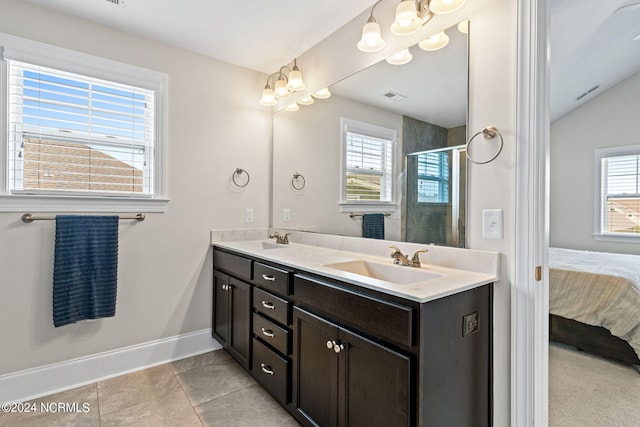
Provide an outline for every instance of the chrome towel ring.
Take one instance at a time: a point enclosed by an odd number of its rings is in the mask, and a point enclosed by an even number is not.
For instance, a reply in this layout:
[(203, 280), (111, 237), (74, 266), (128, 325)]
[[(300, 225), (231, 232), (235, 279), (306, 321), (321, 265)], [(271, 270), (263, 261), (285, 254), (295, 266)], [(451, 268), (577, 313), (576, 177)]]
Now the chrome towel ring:
[[(245, 187), (249, 184), (250, 180), (250, 177), (249, 173), (245, 170), (241, 168), (236, 168), (233, 174), (232, 175), (232, 180), (234, 184), (238, 187)], [(243, 184), (238, 183), (237, 179), (243, 174), (246, 174), (246, 182)]]
[[(479, 164), (485, 164), (490, 162), (497, 158), (501, 152), (504, 144), (503, 138), (501, 134), (495, 126), (488, 126), (479, 131), (472, 136), (468, 141), (466, 145), (466, 153), (468, 160), (474, 163)], [(470, 153), (469, 149), (473, 140), (482, 133), (485, 139), (491, 140), (497, 136), (499, 137), (499, 147), (497, 153), (487, 160), (481, 161), (473, 159)]]
[[(301, 190), (305, 187), (306, 183), (306, 181), (303, 175), (297, 172), (294, 172), (292, 177), (291, 182), (292, 187), (296, 190)], [(296, 183), (301, 181), (301, 184), (296, 185)]]

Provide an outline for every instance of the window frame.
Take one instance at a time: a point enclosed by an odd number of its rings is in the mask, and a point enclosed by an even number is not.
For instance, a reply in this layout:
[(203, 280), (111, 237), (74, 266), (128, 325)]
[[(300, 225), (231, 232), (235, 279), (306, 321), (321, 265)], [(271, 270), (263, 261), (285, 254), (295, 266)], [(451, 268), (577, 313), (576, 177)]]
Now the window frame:
[[(395, 182), (396, 175), (397, 149), (397, 130), (376, 125), (347, 118), (341, 117), (340, 121), (341, 133), (340, 196), (339, 206), (340, 212), (378, 212), (382, 210), (395, 210), (397, 206), (396, 196), (397, 194)], [(359, 201), (347, 200), (346, 187), (347, 159), (347, 140), (346, 136), (348, 132), (358, 133), (377, 138), (391, 141), (391, 169), (390, 173), (391, 179), (391, 196), (390, 201), (377, 201), (367, 200)]]
[(633, 155), (640, 155), (640, 145), (615, 146), (614, 147), (598, 148), (594, 150), (594, 220), (593, 239), (601, 241), (623, 242), (630, 243), (640, 243), (640, 233), (630, 233), (612, 232), (606, 231), (607, 215), (606, 211), (607, 207), (606, 199), (606, 195), (603, 190), (606, 183), (602, 166), (602, 160), (611, 157), (615, 157)]
[[(167, 74), (63, 48), (6, 34), (0, 32), (0, 212), (18, 212), (27, 210), (37, 212), (132, 212), (136, 211), (157, 212), (165, 212), (169, 200), (167, 196), (166, 137), (166, 108)], [(155, 103), (155, 129), (153, 173), (153, 195), (140, 197), (133, 195), (97, 195), (53, 194), (30, 194), (10, 193), (9, 186), (8, 96), (8, 60), (13, 60), (146, 89), (154, 91)]]

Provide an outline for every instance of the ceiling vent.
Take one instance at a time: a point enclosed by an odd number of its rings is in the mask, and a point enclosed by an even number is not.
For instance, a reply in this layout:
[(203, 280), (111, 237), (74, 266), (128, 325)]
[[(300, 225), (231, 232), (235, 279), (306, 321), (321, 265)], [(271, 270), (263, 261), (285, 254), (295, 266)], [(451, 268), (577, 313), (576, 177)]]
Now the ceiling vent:
[(406, 96), (393, 91), (390, 91), (382, 95), (392, 100), (397, 101), (401, 101), (408, 98)]
[(597, 85), (596, 85), (576, 98), (576, 101), (578, 101), (580, 100), (591, 93), (596, 90), (601, 86)]

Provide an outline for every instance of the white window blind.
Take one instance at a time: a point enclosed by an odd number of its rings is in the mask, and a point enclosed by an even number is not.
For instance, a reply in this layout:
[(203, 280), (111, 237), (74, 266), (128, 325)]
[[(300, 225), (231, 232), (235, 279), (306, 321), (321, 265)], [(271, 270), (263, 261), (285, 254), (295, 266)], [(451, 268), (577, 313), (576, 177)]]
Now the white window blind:
[(346, 160), (345, 193), (347, 202), (362, 201), (369, 201), (392, 202), (392, 152), (393, 140), (386, 139), (355, 132), (346, 131)]
[(154, 189), (155, 91), (21, 62), (10, 60), (8, 64), (9, 120), (8, 124), (9, 142), (9, 189), (12, 193), (98, 195), (152, 197)]
[(417, 203), (449, 203), (449, 157), (450, 153), (443, 151), (438, 152), (424, 153), (417, 155)]
[(603, 213), (603, 231), (609, 233), (625, 233), (640, 234), (640, 154), (629, 154), (617, 156), (606, 156), (601, 158), (602, 184), (602, 192), (601, 196)]

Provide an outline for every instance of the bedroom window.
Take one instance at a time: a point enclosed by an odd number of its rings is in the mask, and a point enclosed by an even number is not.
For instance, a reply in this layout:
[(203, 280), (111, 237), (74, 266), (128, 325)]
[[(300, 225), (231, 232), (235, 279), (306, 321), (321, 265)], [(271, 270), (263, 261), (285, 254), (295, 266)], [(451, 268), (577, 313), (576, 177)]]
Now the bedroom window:
[(595, 198), (596, 202), (595, 229), (594, 233), (597, 239), (619, 240), (640, 239), (640, 145), (599, 149), (595, 151), (596, 193)]
[(164, 193), (163, 105), (166, 75), (6, 35), (0, 33), (0, 51), (4, 51), (1, 59), (2, 135), (0, 210), (10, 211), (18, 209), (68, 211), (67, 206), (73, 205), (73, 210), (91, 211), (139, 209), (149, 211), (163, 211), (161, 203)]
[(395, 130), (343, 118), (341, 122), (342, 126), (342, 189), (341, 206), (350, 205), (354, 209), (394, 204), (393, 172), (396, 132)]

